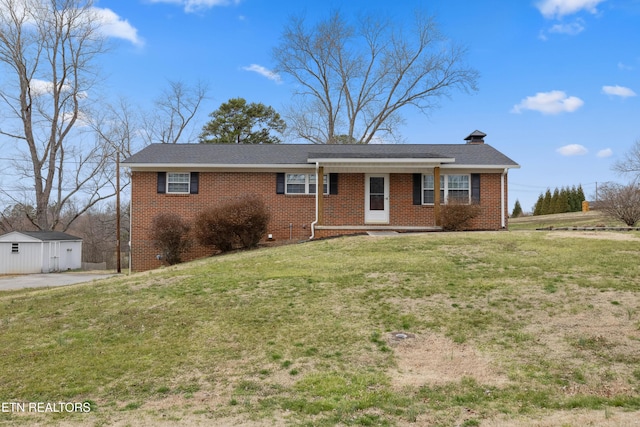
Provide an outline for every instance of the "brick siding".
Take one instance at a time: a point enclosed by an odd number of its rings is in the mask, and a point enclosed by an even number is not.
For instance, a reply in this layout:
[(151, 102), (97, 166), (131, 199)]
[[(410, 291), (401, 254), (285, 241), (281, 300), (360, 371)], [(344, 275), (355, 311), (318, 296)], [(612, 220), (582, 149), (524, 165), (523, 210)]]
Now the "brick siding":
[[(311, 235), (311, 224), (315, 219), (315, 195), (294, 195), (276, 194), (276, 172), (200, 172), (199, 177), (199, 193), (186, 195), (172, 194), (157, 194), (157, 172), (144, 172), (134, 171), (132, 175), (131, 234), (132, 269), (139, 272), (163, 266), (163, 261), (155, 259), (158, 253), (149, 236), (152, 219), (159, 213), (177, 213), (190, 223), (201, 210), (250, 194), (256, 194), (262, 197), (270, 211), (271, 219), (267, 233), (272, 234), (275, 241), (308, 239)], [(338, 178), (338, 195), (324, 195), (323, 226), (364, 226), (365, 175), (361, 173), (341, 173)], [(389, 211), (389, 225), (394, 226), (435, 226), (434, 206), (414, 205), (412, 195), (412, 174), (390, 174)], [(472, 228), (479, 230), (497, 230), (501, 228), (500, 196), (501, 192), (500, 173), (481, 174), (481, 216), (472, 221)], [(212, 250), (194, 244), (191, 250), (183, 256), (184, 261), (210, 255)], [(316, 237), (325, 237), (364, 231), (363, 230), (316, 230)], [(508, 204), (505, 199), (505, 216)], [(505, 177), (505, 195), (507, 190)]]

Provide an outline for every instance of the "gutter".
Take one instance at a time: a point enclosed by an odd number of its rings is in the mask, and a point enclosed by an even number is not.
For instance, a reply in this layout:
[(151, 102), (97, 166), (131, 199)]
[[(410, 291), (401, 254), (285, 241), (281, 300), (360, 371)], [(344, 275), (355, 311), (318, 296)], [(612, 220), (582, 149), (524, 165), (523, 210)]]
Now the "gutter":
[[(315, 237), (315, 227), (318, 223), (319, 217), (319, 194), (318, 196), (319, 190), (318, 192), (316, 188), (315, 207), (315, 219), (311, 224), (311, 235), (309, 239), (309, 240), (313, 240)], [(319, 162), (315, 162), (316, 167), (315, 169), (316, 179), (316, 186), (319, 181)], [(319, 192), (322, 194), (323, 196), (323, 192)]]

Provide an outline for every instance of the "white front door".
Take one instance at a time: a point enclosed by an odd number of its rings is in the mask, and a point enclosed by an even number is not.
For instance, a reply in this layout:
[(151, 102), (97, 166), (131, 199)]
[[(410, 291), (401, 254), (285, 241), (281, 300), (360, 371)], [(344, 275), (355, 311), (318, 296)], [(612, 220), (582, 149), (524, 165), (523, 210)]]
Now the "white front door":
[(389, 174), (367, 174), (365, 177), (365, 223), (389, 224)]

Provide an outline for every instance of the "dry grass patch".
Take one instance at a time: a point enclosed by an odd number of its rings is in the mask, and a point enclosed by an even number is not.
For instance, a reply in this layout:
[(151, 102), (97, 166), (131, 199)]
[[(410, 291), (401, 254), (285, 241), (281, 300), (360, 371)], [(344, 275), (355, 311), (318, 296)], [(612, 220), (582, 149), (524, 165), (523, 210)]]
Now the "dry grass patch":
[(457, 344), (451, 339), (436, 333), (426, 333), (422, 334), (412, 334), (404, 339), (394, 339), (394, 334), (390, 335), (389, 341), (393, 350), (397, 366), (390, 370), (389, 374), (394, 388), (401, 389), (407, 386), (418, 387), (425, 385), (443, 385), (449, 383), (458, 383), (465, 377), (474, 379), (477, 383), (495, 386), (505, 386), (508, 382), (508, 377), (495, 366), (495, 359), (479, 351), (475, 346), (468, 344)]
[(547, 238), (551, 239), (560, 238), (576, 238), (599, 239), (621, 241), (640, 241), (640, 239), (636, 233), (626, 232), (596, 231), (554, 231), (547, 234)]

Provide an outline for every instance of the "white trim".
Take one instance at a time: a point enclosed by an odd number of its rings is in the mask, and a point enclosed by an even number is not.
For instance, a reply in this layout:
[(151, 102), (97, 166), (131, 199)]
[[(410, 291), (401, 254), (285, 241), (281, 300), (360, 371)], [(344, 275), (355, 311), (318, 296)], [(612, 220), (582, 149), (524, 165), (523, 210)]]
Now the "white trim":
[[(315, 218), (311, 225), (311, 233), (310, 240), (313, 240), (315, 236), (315, 229), (317, 224), (319, 220), (319, 193), (316, 189), (315, 200)], [(319, 181), (319, 163), (316, 163), (315, 167), (316, 181), (316, 186)], [(285, 194), (286, 192), (286, 173), (285, 175)]]
[(269, 170), (296, 169), (313, 170), (313, 165), (297, 164), (299, 163), (289, 164), (266, 164), (262, 165), (258, 164), (204, 164), (182, 163), (124, 163), (123, 166), (133, 170), (148, 170), (152, 171), (167, 170), (183, 170), (187, 169), (191, 171), (204, 171), (224, 169), (229, 169), (233, 170), (240, 169), (261, 169)]
[(418, 158), (412, 157), (402, 158), (372, 157), (352, 158), (346, 157), (344, 158), (309, 158), (308, 161), (326, 164), (359, 164), (363, 163), (372, 164), (418, 164), (439, 165), (443, 163), (454, 163), (456, 158)]
[[(234, 170), (243, 169), (266, 171), (299, 170), (314, 170), (314, 164), (289, 163), (285, 164), (205, 164), (183, 163), (123, 163), (123, 167), (129, 168), (133, 171), (170, 171), (179, 170), (202, 171)], [(319, 159), (318, 163), (325, 163), (329, 166), (336, 167), (346, 167), (350, 166), (359, 167), (369, 166), (382, 167), (386, 164), (392, 167), (418, 167), (422, 168), (439, 166), (444, 169), (479, 169), (481, 170), (492, 169), (501, 171), (505, 169), (519, 169), (521, 165), (488, 165), (458, 164), (447, 162), (454, 159), (430, 159), (421, 162), (420, 159), (384, 159), (377, 162), (370, 159)], [(448, 161), (443, 164), (441, 162)]]
[(521, 165), (484, 165), (462, 164), (446, 164), (441, 166), (441, 169), (474, 169), (472, 170), (480, 169), (484, 170), (489, 169), (493, 169), (501, 171), (505, 169), (519, 169)]

